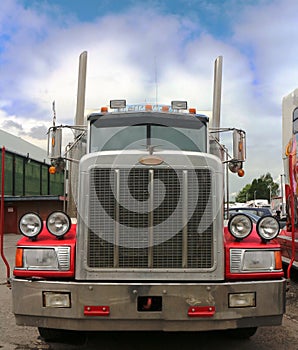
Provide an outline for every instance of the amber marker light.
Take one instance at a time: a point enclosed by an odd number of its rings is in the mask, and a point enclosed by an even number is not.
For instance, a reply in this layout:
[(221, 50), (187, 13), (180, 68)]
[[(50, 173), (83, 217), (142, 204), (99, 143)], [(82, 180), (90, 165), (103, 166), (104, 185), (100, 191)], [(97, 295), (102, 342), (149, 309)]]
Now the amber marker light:
[(238, 171), (238, 175), (239, 177), (243, 177), (245, 174), (245, 173), (243, 169), (239, 169)]
[(101, 112), (103, 113), (107, 113), (108, 111), (108, 107), (101, 107)]
[(189, 113), (192, 114), (196, 114), (196, 108), (189, 108)]
[(276, 251), (274, 252), (275, 260), (275, 269), (277, 270), (281, 270), (282, 268), (282, 262), (281, 253), (280, 251)]
[(56, 172), (56, 167), (55, 166), (51, 166), (50, 168), (49, 166), (49, 173), (51, 174), (55, 174)]
[(15, 262), (15, 267), (20, 268), (24, 267), (23, 266), (23, 250), (22, 248), (18, 248), (16, 249)]

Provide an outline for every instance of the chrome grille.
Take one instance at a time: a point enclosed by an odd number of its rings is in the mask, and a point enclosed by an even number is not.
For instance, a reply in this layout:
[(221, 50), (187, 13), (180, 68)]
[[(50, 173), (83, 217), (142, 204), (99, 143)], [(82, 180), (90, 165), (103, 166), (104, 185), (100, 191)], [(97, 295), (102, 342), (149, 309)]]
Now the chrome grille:
[(88, 255), (87, 263), (90, 268), (101, 269), (121, 268), (138, 269), (179, 269), (183, 268), (206, 269), (213, 267), (212, 187), (211, 169), (178, 169), (164, 168), (152, 169), (144, 168), (118, 169), (96, 168), (90, 169), (89, 208)]

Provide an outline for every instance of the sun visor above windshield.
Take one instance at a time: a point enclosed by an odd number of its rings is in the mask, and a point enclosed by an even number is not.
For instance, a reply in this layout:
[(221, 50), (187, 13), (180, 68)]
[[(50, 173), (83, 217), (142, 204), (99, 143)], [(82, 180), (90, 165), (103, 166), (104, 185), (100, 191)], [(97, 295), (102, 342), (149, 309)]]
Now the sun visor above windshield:
[(88, 119), (97, 127), (127, 126), (137, 125), (144, 124), (154, 124), (166, 126), (177, 127), (182, 127), (198, 129), (202, 127), (202, 125), (206, 125), (208, 121), (208, 117), (201, 115), (176, 114), (169, 114), (157, 112), (153, 113), (147, 112), (136, 112), (132, 113), (114, 113), (102, 114), (94, 113), (90, 115)]

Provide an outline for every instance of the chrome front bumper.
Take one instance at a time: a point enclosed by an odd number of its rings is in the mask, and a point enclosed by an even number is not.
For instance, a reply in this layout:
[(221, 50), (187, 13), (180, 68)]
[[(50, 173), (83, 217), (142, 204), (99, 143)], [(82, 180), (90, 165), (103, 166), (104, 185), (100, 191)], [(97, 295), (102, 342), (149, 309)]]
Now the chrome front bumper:
[[(134, 330), (197, 331), (240, 328), (273, 325), (280, 325), (285, 308), (285, 280), (217, 283), (101, 283), (42, 281), (31, 281), (13, 278), (12, 282), (13, 310), (18, 325), (32, 326), (49, 328), (94, 331), (109, 330)], [(45, 292), (67, 293), (70, 297), (70, 307), (44, 307), (44, 300)], [(229, 307), (229, 294), (255, 293), (255, 306), (247, 307)]]

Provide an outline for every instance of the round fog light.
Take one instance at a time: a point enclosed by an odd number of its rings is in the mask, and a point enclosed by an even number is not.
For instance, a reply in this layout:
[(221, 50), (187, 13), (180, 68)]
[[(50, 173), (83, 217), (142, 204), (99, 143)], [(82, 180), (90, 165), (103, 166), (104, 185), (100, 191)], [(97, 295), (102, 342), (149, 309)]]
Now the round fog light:
[(43, 226), (43, 222), (39, 215), (35, 213), (26, 213), (20, 218), (19, 223), (19, 229), (22, 234), (27, 237), (31, 239), (36, 239), (36, 238), (42, 230)]
[(262, 240), (268, 241), (273, 239), (276, 238), (279, 233), (280, 229), (279, 223), (277, 219), (271, 216), (264, 216), (258, 221), (256, 229), (257, 229), (257, 233), (258, 233)]
[(241, 240), (245, 238), (251, 233), (253, 226), (251, 218), (244, 214), (235, 214), (229, 219), (228, 226), (229, 231), (232, 235), (234, 237), (238, 240)]
[(46, 221), (46, 225), (49, 232), (55, 236), (59, 238), (62, 238), (69, 230), (71, 225), (71, 221), (69, 217), (66, 213), (60, 211), (56, 211), (56, 212), (51, 213), (48, 217)]

